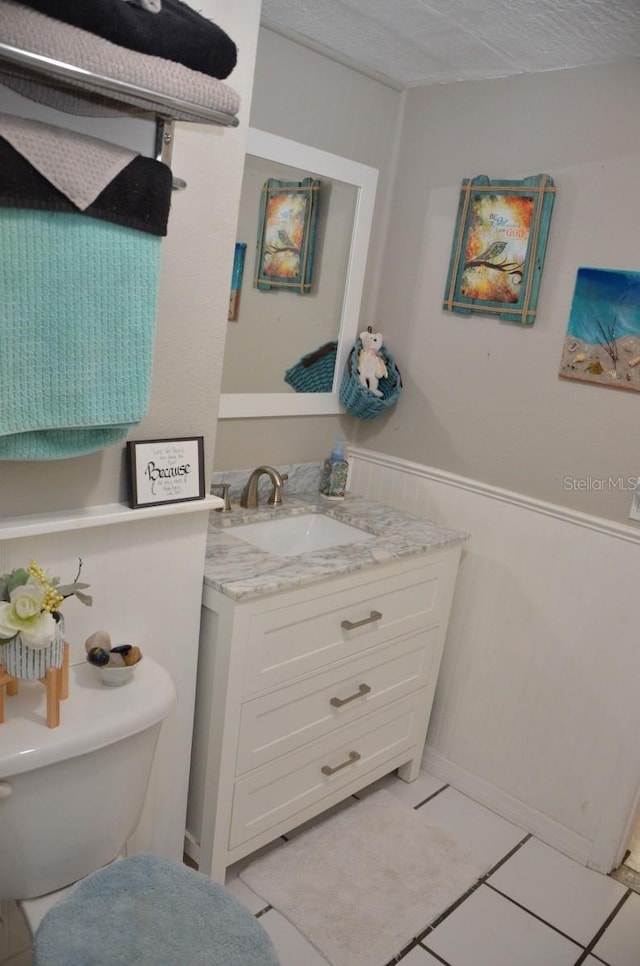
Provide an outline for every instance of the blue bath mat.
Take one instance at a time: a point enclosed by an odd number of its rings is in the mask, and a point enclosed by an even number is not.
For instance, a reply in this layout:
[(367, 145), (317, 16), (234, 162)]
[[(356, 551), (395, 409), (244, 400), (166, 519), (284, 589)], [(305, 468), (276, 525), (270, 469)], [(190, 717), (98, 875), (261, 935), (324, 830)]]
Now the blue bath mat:
[(192, 966), (280, 966), (270, 939), (261, 925), (227, 890), (204, 875), (175, 862), (146, 853), (139, 853), (92, 874), (49, 910), (41, 922), (34, 939), (32, 957), (33, 966)]

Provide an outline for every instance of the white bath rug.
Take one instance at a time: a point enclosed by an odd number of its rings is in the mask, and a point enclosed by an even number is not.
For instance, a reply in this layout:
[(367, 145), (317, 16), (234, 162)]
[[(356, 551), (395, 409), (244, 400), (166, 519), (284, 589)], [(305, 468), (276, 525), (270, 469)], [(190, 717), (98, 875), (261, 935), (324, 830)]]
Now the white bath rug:
[(239, 874), (242, 881), (292, 923), (332, 966), (384, 966), (484, 874), (488, 868), (459, 848), (447, 834), (429, 827), (414, 811), (382, 789), (345, 808), (252, 863)]

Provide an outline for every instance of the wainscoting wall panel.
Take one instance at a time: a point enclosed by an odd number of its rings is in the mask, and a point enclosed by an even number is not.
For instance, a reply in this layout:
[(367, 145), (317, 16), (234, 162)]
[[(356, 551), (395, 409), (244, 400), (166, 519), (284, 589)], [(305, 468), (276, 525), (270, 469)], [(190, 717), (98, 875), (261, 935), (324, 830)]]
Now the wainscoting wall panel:
[(425, 766), (455, 787), (533, 832), (542, 840), (595, 869), (608, 873), (622, 859), (638, 805), (640, 788), (640, 702), (637, 697), (640, 679), (640, 530), (582, 514), (428, 467), (365, 450), (350, 448), (350, 491), (469, 532), (464, 548), (447, 641), (424, 758)]

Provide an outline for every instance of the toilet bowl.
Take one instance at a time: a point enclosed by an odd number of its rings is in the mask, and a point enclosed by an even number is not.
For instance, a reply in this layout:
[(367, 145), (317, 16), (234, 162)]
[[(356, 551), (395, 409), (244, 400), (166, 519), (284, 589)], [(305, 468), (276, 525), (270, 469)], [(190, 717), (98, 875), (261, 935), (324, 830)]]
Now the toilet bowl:
[(171, 676), (158, 664), (147, 656), (124, 687), (104, 687), (90, 664), (71, 667), (69, 697), (64, 705), (62, 725), (47, 729), (43, 712), (44, 692), (38, 682), (20, 681), (19, 694), (8, 698), (5, 722), (0, 725), (0, 898), (18, 902), (31, 933), (33, 966), (121, 966), (122, 962), (145, 966), (279, 966), (275, 950), (264, 928), (224, 887), (186, 866), (147, 852), (121, 858), (121, 853), (139, 821), (161, 724), (176, 704), (177, 696)]

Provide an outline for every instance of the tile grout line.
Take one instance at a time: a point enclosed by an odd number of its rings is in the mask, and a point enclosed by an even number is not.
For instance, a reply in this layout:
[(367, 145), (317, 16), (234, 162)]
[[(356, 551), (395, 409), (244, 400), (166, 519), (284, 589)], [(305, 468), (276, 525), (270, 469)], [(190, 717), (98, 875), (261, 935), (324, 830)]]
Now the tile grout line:
[(509, 902), (546, 926), (561, 936), (574, 944), (581, 950), (585, 951), (585, 944), (575, 939), (522, 904), (487, 881), (485, 884), (495, 893), (499, 895)]
[[(481, 886), (486, 880), (491, 875), (499, 868), (531, 838), (531, 834), (526, 834), (521, 841), (517, 844), (485, 873), (461, 896), (456, 900), (442, 913), (397, 954), (388, 966), (401, 961), (410, 951), (420, 945), (424, 949), (432, 955), (436, 955), (423, 944), (423, 940), (467, 898)], [(430, 801), (438, 792), (424, 801)], [(441, 960), (447, 966), (446, 962)]]
[(595, 947), (602, 937), (611, 923), (628, 900), (633, 893), (633, 890), (629, 890), (620, 900), (591, 940), (586, 946), (582, 955), (573, 966), (579, 966), (586, 960), (587, 956), (592, 955), (600, 962), (604, 963), (600, 956), (592, 952)]
[(434, 957), (443, 966), (453, 966), (449, 962), (438, 955), (431, 950), (427, 950), (419, 941), (413, 941), (384, 966), (397, 966), (413, 949), (420, 948), (428, 952), (430, 956)]
[(417, 804), (418, 805), (413, 806), (414, 810), (417, 810), (427, 803), (430, 802), (450, 787), (449, 784), (445, 784), (422, 801)]
[[(611, 966), (598, 955), (593, 952), (587, 954), (596, 961), (602, 966)], [(586, 960), (582, 957), (572, 966), (579, 966)]]
[(434, 958), (440, 963), (444, 966), (453, 966), (449, 962), (443, 959), (436, 953), (432, 950), (427, 950), (426, 946), (420, 946), (428, 952), (430, 956)]
[(472, 894), (482, 885), (486, 883), (487, 879), (527, 843), (530, 839), (532, 835), (528, 834), (485, 873), (461, 896), (456, 900), (430, 924), (428, 928), (418, 938), (420, 942), (423, 939), (439, 925)]
[[(630, 888), (619, 902), (592, 939), (586, 946), (579, 942), (503, 892), (489, 882), (489, 878), (534, 836), (529, 833), (508, 853), (486, 873), (462, 896), (447, 909), (396, 958), (393, 962), (399, 962), (410, 950), (418, 945), (440, 960), (436, 953), (422, 942), (425, 938), (446, 918), (483, 884), (488, 885), (492, 890), (536, 919), (583, 950), (574, 966), (581, 966), (590, 954), (607, 966), (606, 962), (591, 952), (617, 914), (633, 892)], [(430, 801), (450, 786), (445, 785), (422, 802), (415, 806), (415, 810)], [(447, 966), (445, 960), (440, 961)]]

